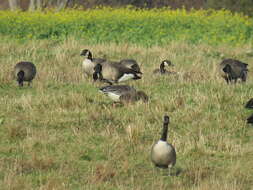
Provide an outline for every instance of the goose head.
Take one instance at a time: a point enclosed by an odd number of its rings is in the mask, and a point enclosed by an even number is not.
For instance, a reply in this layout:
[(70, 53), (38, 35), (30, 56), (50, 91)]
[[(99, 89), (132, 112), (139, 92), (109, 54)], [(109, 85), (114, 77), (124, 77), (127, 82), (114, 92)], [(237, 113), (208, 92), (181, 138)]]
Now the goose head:
[(136, 94), (138, 100), (141, 100), (146, 103), (147, 101), (148, 103), (149, 98), (146, 94), (146, 93), (142, 91), (138, 91)]
[(86, 49), (85, 49), (81, 51), (80, 56), (84, 56), (84, 57), (89, 59), (92, 60), (92, 54), (90, 50)]
[(95, 81), (98, 79), (102, 80), (103, 79), (102, 72), (102, 65), (101, 64), (97, 64), (94, 68), (93, 79)]
[(223, 69), (224, 72), (229, 74), (230, 73), (232, 72), (232, 68), (231, 65), (228, 64), (227, 63)]
[(17, 74), (17, 81), (19, 85), (19, 86), (23, 86), (23, 84), (25, 73), (22, 69), (21, 72), (20, 70)]
[(163, 60), (161, 64), (160, 65), (160, 69), (161, 73), (165, 73), (165, 66), (174, 66), (171, 61), (167, 60)]
[(168, 115), (165, 115), (164, 118), (163, 127), (162, 134), (160, 140), (163, 141), (167, 141), (168, 126), (170, 122), (170, 119)]

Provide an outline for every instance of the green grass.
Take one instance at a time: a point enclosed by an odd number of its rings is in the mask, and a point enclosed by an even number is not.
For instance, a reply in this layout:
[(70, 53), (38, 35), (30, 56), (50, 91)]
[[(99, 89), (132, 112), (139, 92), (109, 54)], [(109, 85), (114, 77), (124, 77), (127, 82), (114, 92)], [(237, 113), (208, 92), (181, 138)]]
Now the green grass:
[[(0, 162), (0, 189), (125, 189), (193, 189), (210, 190), (208, 189), (251, 190), (253, 182), (253, 153), (253, 127), (246, 124), (245, 119), (253, 112), (244, 109), (244, 104), (253, 94), (253, 80), (251, 71), (246, 84), (226, 85), (225, 81), (218, 76), (217, 66), (224, 57), (232, 57), (248, 63), (251, 69), (253, 57), (247, 53), (253, 48), (247, 44), (235, 48), (225, 45), (214, 46), (189, 44), (180, 42), (173, 42), (163, 47), (146, 48), (135, 45), (126, 44), (118, 45), (112, 44), (88, 45), (84, 40), (67, 39), (63, 41), (45, 40), (34, 40), (22, 42), (14, 40), (5, 40), (2, 37), (0, 53)], [(141, 64), (141, 68), (144, 74), (141, 80), (128, 82), (138, 89), (143, 90), (151, 97), (148, 104), (140, 102), (132, 105), (114, 106), (108, 98), (98, 92), (98, 87), (103, 85), (84, 78), (82, 73), (80, 51), (85, 48), (91, 49), (95, 57), (105, 56), (111, 60), (118, 60), (124, 58), (134, 58)], [(168, 141), (175, 146), (178, 158), (175, 169), (182, 172), (177, 176), (166, 176), (165, 172), (154, 168), (150, 160), (150, 149), (153, 143), (160, 138), (163, 116), (167, 112), (171, 117), (171, 122)], [(38, 74), (33, 82), (32, 87), (19, 88), (11, 76), (11, 72), (15, 64), (21, 60), (28, 60), (34, 62), (38, 70)], [(162, 59), (169, 59), (176, 65), (172, 69), (179, 72), (179, 76), (158, 77), (152, 76), (152, 70), (158, 67)]]
[(188, 12), (183, 9), (174, 10), (166, 9), (154, 9), (150, 10), (129, 8), (114, 9), (110, 8), (101, 8), (99, 9), (82, 11), (78, 10), (68, 10), (60, 12), (47, 11), (43, 12), (22, 12), (0, 11), (0, 34), (21, 39), (63, 39), (70, 36), (76, 36), (77, 39), (81, 38), (90, 43), (106, 43), (104, 42), (123, 43), (128, 42), (144, 46), (165, 45), (173, 41), (189, 42), (194, 43), (206, 43), (214, 45), (221, 44), (225, 44), (240, 45), (253, 42), (253, 19), (249, 17), (238, 14), (234, 14), (226, 10), (214, 11), (216, 10), (192, 10)]

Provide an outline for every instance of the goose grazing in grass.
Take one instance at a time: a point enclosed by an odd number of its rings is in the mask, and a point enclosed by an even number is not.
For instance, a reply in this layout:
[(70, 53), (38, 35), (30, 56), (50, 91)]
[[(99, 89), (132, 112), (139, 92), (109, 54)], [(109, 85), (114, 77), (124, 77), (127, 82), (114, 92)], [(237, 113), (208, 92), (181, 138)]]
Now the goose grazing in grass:
[(253, 109), (253, 98), (252, 98), (246, 103), (245, 108), (252, 109)]
[(95, 68), (96, 64), (100, 64), (106, 61), (106, 59), (100, 58), (93, 58), (91, 51), (87, 49), (83, 49), (85, 50), (82, 50), (80, 56), (84, 56), (85, 57), (83, 61), (82, 66), (84, 73), (88, 76), (92, 76), (92, 75), (94, 72), (94, 66)]
[(23, 61), (18, 63), (17, 63), (14, 68), (14, 76), (18, 83), (20, 87), (23, 86), (23, 82), (26, 81), (28, 82), (28, 85), (29, 87), (36, 74), (36, 68), (34, 64), (31, 62)]
[(248, 64), (242, 62), (238, 60), (232, 59), (224, 59), (220, 64), (220, 68), (221, 76), (225, 79), (228, 84), (234, 81), (235, 84), (239, 78), (242, 82), (246, 82), (248, 69), (247, 68)]
[(158, 69), (156, 69), (152, 72), (155, 74), (167, 75), (174, 74), (178, 74), (175, 72), (167, 71), (165, 68), (165, 66), (175, 66), (170, 62), (172, 61), (167, 60), (163, 60), (161, 64), (160, 63), (160, 68)]
[(249, 124), (253, 124), (253, 113), (251, 116), (247, 118), (247, 123)]
[(130, 86), (126, 85), (111, 85), (107, 86), (100, 88), (100, 92), (104, 93), (106, 95), (110, 98), (115, 102), (119, 102), (126, 103), (134, 102), (136, 101), (143, 100), (143, 102), (147, 102), (148, 100), (148, 96), (142, 91), (136, 91), (136, 89)]
[(170, 120), (169, 116), (165, 115), (164, 118), (162, 134), (160, 139), (157, 143), (152, 146), (151, 153), (151, 159), (155, 166), (161, 168), (169, 168), (169, 173), (170, 171), (170, 170), (176, 163), (176, 153), (175, 149), (172, 145), (167, 142), (167, 137), (168, 127)]
[(122, 65), (115, 62), (104, 62), (102, 66), (102, 64), (98, 64), (94, 67), (93, 78), (95, 82), (98, 79), (105, 82), (109, 83), (111, 86), (111, 84), (125, 81), (130, 80), (136, 80), (141, 79), (141, 76), (139, 76), (140, 72), (137, 72)]
[(139, 73), (141, 73), (140, 68), (136, 60), (132, 59), (123, 59), (119, 62), (122, 66), (123, 64), (124, 66), (129, 68)]

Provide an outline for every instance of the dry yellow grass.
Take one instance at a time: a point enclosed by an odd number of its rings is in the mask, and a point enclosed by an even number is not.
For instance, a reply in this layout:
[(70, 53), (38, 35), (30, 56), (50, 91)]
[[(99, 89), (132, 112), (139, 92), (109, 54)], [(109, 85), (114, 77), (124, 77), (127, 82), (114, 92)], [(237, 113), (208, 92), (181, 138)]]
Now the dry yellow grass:
[[(249, 45), (241, 47), (194, 45), (174, 42), (163, 47), (157, 47), (145, 48), (128, 44), (120, 45), (110, 44), (90, 45), (81, 40), (68, 39), (64, 41), (41, 41), (19, 42), (12, 40), (2, 40), (0, 52), (0, 183), (0, 189), (121, 189), (179, 189), (210, 190), (215, 189), (224, 190), (253, 189), (253, 131), (252, 126), (246, 125), (245, 119), (252, 112), (244, 109), (244, 104), (253, 94), (251, 71), (246, 84), (226, 85), (225, 81), (218, 77), (216, 72), (218, 63), (225, 57), (232, 57), (248, 62), (251, 70), (253, 58), (246, 53), (253, 48)], [(105, 56), (109, 59), (116, 60), (124, 58), (134, 58), (140, 63), (144, 75), (142, 80), (128, 82), (138, 89), (143, 90), (150, 96), (150, 102), (146, 104), (141, 102), (126, 106), (113, 106), (111, 101), (97, 90), (102, 84), (92, 82), (84, 77), (81, 71), (82, 57), (79, 56), (80, 50), (85, 48), (91, 49), (95, 57)], [(163, 115), (166, 113), (171, 116), (171, 122), (169, 134), (169, 140), (176, 148), (178, 159), (175, 169), (181, 171), (178, 176), (165, 176), (163, 171), (155, 169), (150, 160), (150, 149), (152, 145), (160, 136)], [(10, 75), (15, 63), (22, 60), (33, 61), (37, 67), (38, 73), (31, 87), (18, 88), (16, 83)], [(175, 65), (174, 70), (179, 72), (178, 76), (157, 77), (152, 75), (152, 70), (158, 67), (162, 59), (170, 59)]]

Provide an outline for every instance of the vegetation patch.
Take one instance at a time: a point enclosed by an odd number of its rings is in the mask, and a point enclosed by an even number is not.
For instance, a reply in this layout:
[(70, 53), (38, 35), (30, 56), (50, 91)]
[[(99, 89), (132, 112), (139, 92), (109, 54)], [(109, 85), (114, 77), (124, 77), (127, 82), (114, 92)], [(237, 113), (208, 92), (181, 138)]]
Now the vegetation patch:
[[(238, 13), (232, 13), (226, 10), (195, 10), (187, 11), (184, 9), (171, 10), (166, 8), (146, 10), (147, 9), (122, 8), (118, 9), (108, 8), (101, 8), (99, 9), (87, 10), (83, 11), (75, 10), (67, 10), (59, 12), (47, 11), (41, 12), (37, 11), (33, 12), (22, 12), (0, 11), (0, 34), (20, 39), (60, 39), (72, 36), (83, 39), (88, 43), (106, 43), (110, 42), (119, 43), (130, 43), (148, 46), (157, 45), (165, 45), (170, 42), (175, 41), (179, 41), (195, 43), (222, 44), (239, 44), (252, 43), (253, 29), (253, 19)], [(215, 51), (209, 56), (217, 56)], [(53, 55), (47, 54), (48, 58)]]

